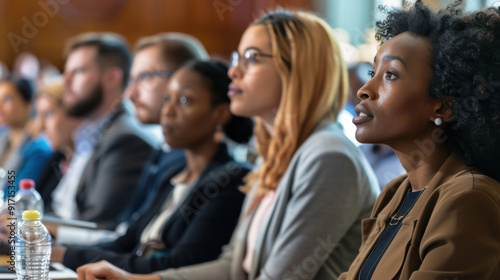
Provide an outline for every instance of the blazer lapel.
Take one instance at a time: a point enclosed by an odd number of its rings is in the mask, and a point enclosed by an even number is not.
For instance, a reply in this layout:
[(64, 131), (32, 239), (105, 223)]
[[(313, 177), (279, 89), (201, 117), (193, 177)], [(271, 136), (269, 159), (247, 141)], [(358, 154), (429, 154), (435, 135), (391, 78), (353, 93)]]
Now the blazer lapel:
[[(183, 169), (185, 168), (186, 163), (183, 158), (175, 162), (164, 174), (164, 179), (158, 185), (147, 198), (146, 205), (149, 205), (154, 203), (158, 203), (151, 218), (155, 217), (159, 213), (161, 208), (165, 201), (170, 195), (173, 189), (170, 183), (169, 179), (173, 177), (177, 174)], [(150, 207), (140, 207), (138, 211), (139, 215), (135, 216), (141, 217), (147, 211), (151, 209)], [(158, 195), (162, 196), (165, 199), (157, 200)]]
[(1, 134), (0, 135), (0, 152), (2, 152), (3, 153), (6, 149), (9, 143), (9, 140), (8, 135), (9, 135), (8, 131), (6, 131)]
[[(398, 273), (404, 260), (404, 252), (407, 248), (406, 244), (411, 239), (406, 236), (411, 236), (413, 228), (411, 225), (407, 225), (408, 221), (414, 222), (409, 215), (399, 222), (402, 224), (395, 237), (391, 242), (374, 272), (372, 278), (373, 280), (384, 279), (384, 280), (391, 279)], [(376, 238), (376, 242), (372, 242), (371, 246), (366, 252), (367, 254), (361, 263), (362, 265), (371, 252), (389, 223), (394, 215), (398, 212), (406, 197), (411, 187), (408, 179), (406, 179), (400, 187), (395, 195), (395, 199), (392, 200), (384, 210), (380, 212), (379, 217), (380, 217), (377, 221), (377, 227), (381, 228), (377, 234)], [(420, 197), (417, 202), (422, 201), (423, 197)], [(424, 195), (425, 191), (421, 194)]]
[[(22, 163), (24, 156), (24, 149), (26, 144), (30, 139), (29, 135), (27, 133), (23, 133), (23, 135), (18, 148), (12, 152), (10, 156), (5, 163), (4, 170), (13, 169), (17, 171), (22, 164)], [(6, 132), (5, 134), (5, 141), (3, 144), (5, 149), (8, 146), (10, 141)]]
[[(387, 249), (373, 275), (372, 279), (390, 279), (401, 272), (403, 266), (407, 248), (409, 243), (416, 247), (420, 244), (421, 236), (414, 236), (414, 231), (422, 210), (432, 196), (434, 191), (438, 188), (445, 182), (450, 179), (451, 174), (456, 174), (458, 170), (463, 169), (463, 166), (455, 156), (451, 155), (442, 165), (430, 182), (408, 214), (402, 222), (403, 224), (392, 242)], [(398, 191), (399, 195), (398, 200), (401, 203), (409, 188), (409, 180), (407, 179)], [(392, 204), (390, 207), (386, 207), (386, 209), (393, 209), (388, 217), (389, 219), (399, 209), (399, 205)], [(380, 212), (382, 216), (384, 211)], [(386, 226), (388, 220), (386, 220)], [(383, 229), (379, 234), (380, 235)]]
[[(216, 154), (200, 177), (195, 184), (181, 202), (177, 205), (175, 210), (164, 226), (162, 231), (165, 231), (169, 226), (169, 224), (179, 216), (183, 219), (189, 219), (189, 216), (186, 216), (187, 209), (196, 211), (201, 210), (201, 205), (194, 205), (194, 202), (197, 201), (195, 195), (203, 192), (203, 188), (207, 185), (206, 182), (212, 180), (210, 173), (219, 168), (228, 162), (231, 158), (227, 152), (227, 146), (221, 143)], [(174, 176), (164, 176), (161, 180), (165, 180), (166, 178), (170, 179)], [(178, 170), (175, 174), (176, 174), (182, 170)]]
[[(120, 105), (117, 110), (112, 113), (109, 119), (105, 120), (101, 123), (98, 124), (99, 128), (100, 128), (98, 140), (93, 149), (92, 154), (89, 159), (82, 173), (81, 178), (78, 185), (76, 198), (80, 197), (85, 188), (87, 178), (91, 178), (88, 174), (92, 168), (97, 158), (101, 158), (101, 154), (100, 147), (102, 143), (102, 139), (104, 136), (119, 117), (125, 113), (124, 107)], [(80, 212), (81, 209), (81, 204), (77, 198), (77, 207)]]
[[(261, 222), (254, 250), (251, 269), (248, 279), (257, 279), (262, 266), (267, 260), (267, 255), (271, 252), (274, 240), (276, 239), (276, 232), (281, 225), (283, 212), (280, 206), (286, 205), (290, 195), (288, 192), (290, 192), (289, 186), (290, 182), (286, 178), (293, 178), (293, 176), (289, 174), (295, 170), (295, 164), (297, 160), (295, 155), (292, 159), (285, 173), (282, 177), (277, 186), (274, 200)], [(313, 129), (310, 134), (311, 135), (319, 131), (325, 130), (327, 126), (331, 126), (330, 130), (339, 128), (338, 124), (333, 124), (328, 120), (323, 119)], [(251, 223), (251, 220), (246, 230), (247, 234)], [(246, 247), (246, 235), (245, 237), (245, 249)], [(273, 227), (271, 229), (270, 227), (272, 223)]]
[[(256, 211), (254, 208), (251, 212), (248, 212), (249, 208), (254, 197), (256, 192), (256, 187), (255, 183), (251, 190), (247, 195), (243, 206), (239, 223), (234, 232), (232, 238), (233, 250), (233, 254), (232, 256), (234, 260), (231, 263), (231, 278), (237, 280), (242, 280), (253, 279), (248, 277), (246, 273), (243, 271), (242, 264), (246, 254), (246, 241), (248, 236), (248, 232)], [(252, 266), (252, 272), (254, 269)]]
[(206, 179), (198, 180), (188, 193), (175, 207), (175, 209), (172, 214), (168, 219), (163, 227), (162, 234), (166, 231), (172, 222), (178, 219), (183, 219), (188, 223), (192, 213), (192, 211), (196, 212), (202, 209), (203, 204), (192, 205), (195, 201), (199, 202), (198, 201), (195, 196), (195, 195), (199, 194), (201, 190), (205, 183)]
[[(262, 219), (258, 233), (258, 237), (256, 241), (252, 262), (251, 273), (249, 279), (257, 279), (263, 264), (267, 261), (267, 255), (272, 249), (273, 243), (276, 238), (276, 228), (270, 229), (271, 225), (277, 225), (281, 223), (271, 222), (271, 220), (276, 221), (281, 221), (283, 217), (278, 209), (278, 205), (285, 205), (284, 200), (288, 199), (288, 194), (284, 193), (288, 191), (285, 180), (281, 180), (276, 191), (274, 200)], [(283, 177), (287, 177), (285, 174)]]
[[(270, 208), (263, 218), (261, 222), (260, 227), (258, 232), (258, 236), (256, 241), (252, 261), (251, 267), (251, 271), (248, 279), (256, 279), (258, 274), (261, 267), (261, 262), (265, 262), (263, 259), (263, 254), (265, 250), (264, 247), (264, 241), (266, 238), (269, 227), (269, 222), (273, 211), (275, 207), (275, 202), (273, 202)], [(251, 224), (251, 220), (247, 229), (247, 235)], [(253, 221), (253, 216), (252, 219)], [(245, 240), (246, 242), (246, 237)]]
[(237, 241), (234, 246), (234, 252), (233, 257), (238, 261), (232, 261), (233, 266), (235, 263), (237, 267), (233, 267), (232, 270), (233, 278), (239, 280), (254, 279), (255, 275), (256, 266), (254, 262), (256, 257), (255, 253), (254, 256), (250, 276), (248, 278), (243, 270), (242, 265), (247, 252), (247, 242), (248, 232), (256, 211), (255, 208), (244, 220), (240, 221), (240, 224), (237, 228), (239, 232), (236, 232), (237, 236)]
[(169, 152), (166, 152), (159, 150), (157, 154), (157, 158), (150, 165), (152, 169), (156, 169), (150, 171), (152, 175), (149, 176), (155, 179), (149, 181), (149, 183), (157, 185), (163, 184), (165, 180), (173, 176), (170, 172), (166, 172), (162, 169), (172, 170), (171, 166), (177, 165), (177, 161), (178, 162), (182, 161), (184, 167), (186, 163), (184, 155), (184, 151), (180, 150), (173, 150)]

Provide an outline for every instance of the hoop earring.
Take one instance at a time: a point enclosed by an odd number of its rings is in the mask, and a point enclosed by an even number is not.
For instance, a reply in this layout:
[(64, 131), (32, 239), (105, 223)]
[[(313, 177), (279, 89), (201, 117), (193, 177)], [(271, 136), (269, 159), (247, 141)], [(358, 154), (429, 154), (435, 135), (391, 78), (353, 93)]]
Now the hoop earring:
[(440, 126), (442, 123), (442, 119), (440, 118), (436, 118), (434, 121), (434, 122), (436, 126)]

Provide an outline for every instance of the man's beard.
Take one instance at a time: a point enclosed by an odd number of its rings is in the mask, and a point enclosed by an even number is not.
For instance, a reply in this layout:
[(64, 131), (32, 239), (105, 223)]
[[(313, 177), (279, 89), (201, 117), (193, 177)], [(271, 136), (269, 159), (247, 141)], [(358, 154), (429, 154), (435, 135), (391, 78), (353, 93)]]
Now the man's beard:
[(78, 101), (71, 105), (65, 104), (66, 113), (70, 116), (75, 117), (86, 117), (98, 108), (101, 104), (103, 100), (103, 95), (102, 84), (99, 82), (88, 94), (87, 98)]

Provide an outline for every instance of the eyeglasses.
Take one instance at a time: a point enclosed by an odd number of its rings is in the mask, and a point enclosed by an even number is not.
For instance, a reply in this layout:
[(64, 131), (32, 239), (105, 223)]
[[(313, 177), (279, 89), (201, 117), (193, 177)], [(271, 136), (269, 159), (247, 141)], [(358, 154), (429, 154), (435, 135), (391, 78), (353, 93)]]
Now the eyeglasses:
[(129, 86), (133, 84), (142, 85), (142, 86), (147, 85), (152, 86), (156, 83), (152, 83), (152, 81), (156, 78), (162, 78), (167, 77), (167, 78), (171, 77), (174, 73), (174, 71), (147, 71), (139, 73), (135, 78), (130, 77), (129, 81)]
[(231, 63), (232, 67), (237, 67), (239, 64), (242, 69), (242, 70), (246, 71), (259, 61), (257, 59), (259, 56), (264, 57), (269, 57), (267, 58), (273, 57), (273, 55), (261, 53), (256, 50), (252, 49), (249, 49), (244, 52), (242, 57), (237, 51), (233, 51), (231, 57)]

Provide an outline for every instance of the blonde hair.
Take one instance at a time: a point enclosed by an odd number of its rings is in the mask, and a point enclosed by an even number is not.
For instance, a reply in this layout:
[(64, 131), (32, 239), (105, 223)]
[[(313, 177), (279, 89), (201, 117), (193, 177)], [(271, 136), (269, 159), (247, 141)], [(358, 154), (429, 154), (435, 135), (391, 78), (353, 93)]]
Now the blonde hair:
[(36, 94), (37, 98), (40, 97), (48, 97), (56, 101), (57, 104), (62, 106), (62, 97), (64, 92), (64, 88), (63, 84), (59, 82), (54, 82), (56, 83), (49, 84), (42, 87)]
[(137, 53), (142, 50), (151, 46), (160, 46), (164, 62), (168, 62), (170, 67), (174, 69), (178, 69), (188, 61), (191, 60), (207, 60), (210, 58), (203, 44), (196, 38), (187, 34), (175, 32), (169, 32), (165, 33), (162, 33), (151, 36), (141, 38), (136, 44), (134, 49), (134, 53)]
[(278, 10), (271, 12), (256, 20), (251, 25), (263, 25), (267, 28), (270, 38), (274, 63), (280, 76), (282, 84), (282, 94), (273, 129), (273, 137), (269, 134), (260, 118), (256, 119), (255, 135), (259, 154), (263, 157), (264, 161), (260, 169), (250, 174), (247, 178), (247, 183), (242, 190), (247, 193), (258, 179), (258, 186), (255, 204), (269, 191), (276, 189), (290, 162), (292, 157), (299, 147), (308, 137), (319, 122), (324, 119), (336, 121), (337, 116), (346, 103), (348, 88), (347, 73), (339, 47), (332, 35), (331, 29), (325, 21), (310, 12)]

